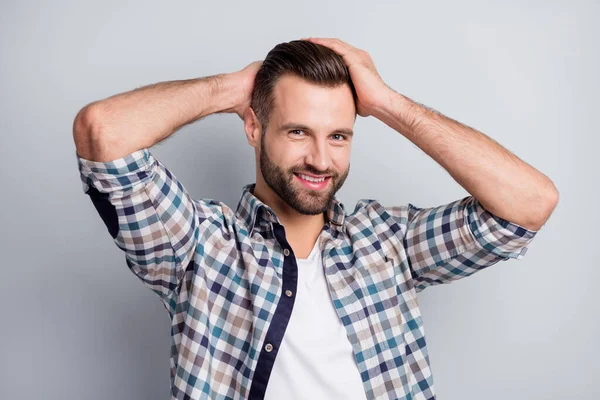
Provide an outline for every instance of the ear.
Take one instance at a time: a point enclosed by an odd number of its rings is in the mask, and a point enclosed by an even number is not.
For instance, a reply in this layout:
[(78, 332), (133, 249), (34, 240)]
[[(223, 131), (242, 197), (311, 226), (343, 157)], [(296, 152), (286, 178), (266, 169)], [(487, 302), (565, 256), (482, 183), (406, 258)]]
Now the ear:
[(255, 114), (251, 107), (247, 107), (244, 113), (244, 127), (246, 134), (248, 142), (252, 147), (258, 148), (260, 147), (261, 133), (261, 129), (262, 127)]

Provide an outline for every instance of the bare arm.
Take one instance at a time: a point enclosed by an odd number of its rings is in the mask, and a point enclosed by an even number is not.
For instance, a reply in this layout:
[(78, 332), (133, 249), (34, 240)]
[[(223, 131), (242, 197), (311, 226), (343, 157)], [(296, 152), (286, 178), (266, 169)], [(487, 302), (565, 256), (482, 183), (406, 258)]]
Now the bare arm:
[(446, 169), (455, 180), (472, 195), (478, 199), (485, 208), (494, 214), (532, 230), (539, 230), (550, 216), (558, 201), (558, 192), (552, 181), (545, 175), (520, 159), (488, 136), (426, 107), (421, 105), (390, 89), (386, 100), (375, 113), (378, 118), (414, 143)]
[(232, 112), (243, 113), (242, 107), (248, 106), (247, 99), (253, 86), (254, 76), (261, 62), (257, 61), (238, 72), (186, 80), (163, 82), (150, 85), (94, 102), (84, 107), (76, 116), (73, 126), (73, 135), (77, 152), (81, 157), (91, 160), (104, 162), (119, 158), (139, 149), (150, 147), (166, 139), (183, 126), (213, 113)]

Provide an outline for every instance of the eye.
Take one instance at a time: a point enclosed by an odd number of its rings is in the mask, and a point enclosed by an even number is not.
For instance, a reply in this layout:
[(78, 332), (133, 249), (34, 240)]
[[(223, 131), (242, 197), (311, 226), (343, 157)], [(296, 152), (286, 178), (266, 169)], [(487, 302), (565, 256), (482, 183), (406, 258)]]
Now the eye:
[(340, 140), (335, 140), (338, 141), (342, 141), (346, 139), (346, 137), (344, 135), (340, 134), (335, 134), (331, 136), (335, 136), (340, 137)]
[(297, 130), (291, 130), (290, 133), (297, 132), (304, 132), (301, 130), (295, 129)]

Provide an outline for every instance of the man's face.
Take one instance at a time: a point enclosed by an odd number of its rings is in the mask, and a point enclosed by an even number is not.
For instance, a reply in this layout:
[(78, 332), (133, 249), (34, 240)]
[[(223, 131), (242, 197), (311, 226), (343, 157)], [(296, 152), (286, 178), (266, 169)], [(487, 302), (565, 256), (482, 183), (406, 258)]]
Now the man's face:
[(349, 85), (343, 85), (333, 88), (319, 86), (307, 82), (296, 76), (287, 75), (280, 79), (274, 88), (275, 106), (272, 112), (266, 134), (261, 138), (260, 153), (260, 166), (265, 183), (287, 204), (301, 214), (318, 215), (326, 211), (336, 192), (341, 188), (349, 173), (352, 130), (355, 120), (355, 105)]

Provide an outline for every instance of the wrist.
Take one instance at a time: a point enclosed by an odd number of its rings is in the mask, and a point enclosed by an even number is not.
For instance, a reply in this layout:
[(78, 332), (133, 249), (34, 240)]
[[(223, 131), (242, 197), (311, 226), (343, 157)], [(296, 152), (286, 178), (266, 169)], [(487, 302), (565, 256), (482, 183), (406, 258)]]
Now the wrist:
[(209, 78), (211, 103), (210, 105), (211, 113), (224, 113), (233, 112), (239, 101), (237, 97), (239, 92), (238, 84), (238, 78), (233, 73), (227, 74), (220, 74), (214, 75)]
[(383, 92), (378, 101), (373, 108), (372, 115), (378, 119), (386, 123), (391, 118), (397, 117), (399, 109), (402, 105), (403, 96), (393, 90), (389, 88)]
[(389, 126), (405, 135), (410, 134), (415, 127), (417, 121), (422, 120), (424, 108), (419, 105), (407, 97), (391, 89), (389, 90), (375, 109), (374, 116)]

